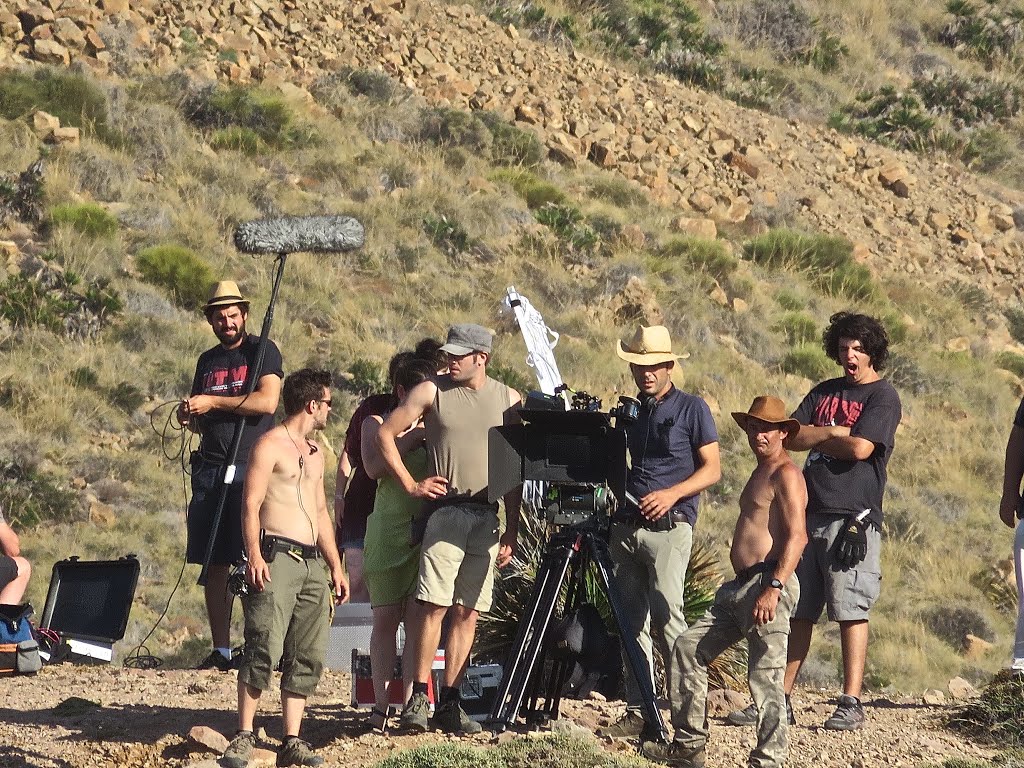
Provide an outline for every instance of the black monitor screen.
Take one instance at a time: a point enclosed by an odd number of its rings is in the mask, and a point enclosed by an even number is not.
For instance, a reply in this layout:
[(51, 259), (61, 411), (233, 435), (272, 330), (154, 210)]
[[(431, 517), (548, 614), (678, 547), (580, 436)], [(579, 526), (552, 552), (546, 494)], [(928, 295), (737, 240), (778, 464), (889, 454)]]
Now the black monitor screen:
[(548, 467), (559, 467), (581, 469), (590, 468), (592, 463), (591, 448), (594, 437), (587, 435), (560, 434), (547, 436), (546, 444), (547, 462)]
[(130, 609), (134, 596), (139, 570), (138, 561), (132, 558), (122, 560), (93, 562), (65, 561), (55, 564), (46, 603), (41, 621), (41, 625), (75, 638), (112, 642), (120, 640), (125, 633)]

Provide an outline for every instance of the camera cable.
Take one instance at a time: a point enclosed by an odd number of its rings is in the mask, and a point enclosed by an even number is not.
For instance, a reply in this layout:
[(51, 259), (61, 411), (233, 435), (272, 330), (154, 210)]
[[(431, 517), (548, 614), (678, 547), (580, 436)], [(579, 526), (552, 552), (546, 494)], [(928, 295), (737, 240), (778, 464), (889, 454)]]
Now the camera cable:
[[(153, 430), (160, 438), (161, 450), (164, 457), (173, 462), (178, 462), (181, 470), (183, 504), (187, 516), (189, 496), (187, 479), (191, 473), (187, 457), (191, 454), (191, 446), (195, 435), (178, 422), (175, 414), (180, 400), (162, 402), (150, 414), (150, 423)], [(154, 669), (160, 667), (164, 661), (159, 657), (151, 654), (146, 644), (166, 616), (177, 590), (181, 584), (188, 557), (183, 556), (180, 570), (162, 611), (144, 638), (125, 656), (123, 667), (138, 669)], [(162, 418), (163, 424), (158, 426)]]

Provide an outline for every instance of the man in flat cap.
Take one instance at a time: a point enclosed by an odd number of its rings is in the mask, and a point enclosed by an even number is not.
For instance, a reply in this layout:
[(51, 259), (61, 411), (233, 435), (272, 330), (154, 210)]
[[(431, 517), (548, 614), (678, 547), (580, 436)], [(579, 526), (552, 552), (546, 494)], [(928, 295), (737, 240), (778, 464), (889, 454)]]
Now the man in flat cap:
[[(683, 599), (685, 576), (692, 544), (692, 532), (697, 516), (699, 493), (717, 482), (721, 475), (717, 429), (707, 404), (699, 397), (681, 391), (672, 384), (671, 374), (679, 355), (674, 354), (668, 329), (663, 326), (639, 327), (631, 339), (618, 342), (618, 356), (629, 363), (642, 405), (638, 420), (625, 427), (631, 463), (627, 479), (627, 498), (613, 517), (609, 548), (619, 594), (631, 596), (626, 605), (628, 625), (621, 629), (636, 636), (651, 666), (655, 642), (671, 673), (671, 651), (677, 637), (686, 629)], [(625, 660), (626, 714), (602, 731), (603, 736), (630, 738), (641, 734), (645, 727), (641, 690)]]
[[(478, 614), (489, 610), (492, 598), (495, 561), (500, 568), (510, 561), (516, 544), (521, 488), (505, 495), (506, 529), (500, 538), (496, 504), (488, 503), (488, 431), (492, 427), (519, 422), (516, 408), (522, 399), (515, 390), (487, 376), (486, 366), (491, 356), (492, 333), (475, 324), (453, 325), (441, 350), (447, 354), (449, 372), (416, 385), (384, 421), (378, 432), (378, 442), (389, 471), (411, 496), (423, 499), (428, 518), (422, 543), (419, 579), (415, 596), (421, 607), (414, 630), (417, 644), (413, 691), (400, 720), (405, 730), (425, 731), (428, 727), (427, 681), (440, 640), (441, 624), (447, 612), (451, 620), (445, 652), (445, 672), (433, 723), (446, 732), (461, 734), (478, 733), (482, 728), (461, 709), (460, 688), (474, 639)], [(404, 464), (395, 439), (422, 417), (424, 423), (429, 476), (417, 483)]]
[(748, 680), (756, 714), (757, 742), (747, 763), (758, 768), (782, 768), (788, 751), (787, 703), (783, 688), (791, 614), (799, 598), (799, 583), (794, 573), (808, 538), (805, 520), (807, 489), (802, 474), (783, 446), (784, 439), (800, 430), (799, 422), (787, 417), (784, 403), (776, 397), (757, 396), (748, 411), (731, 413), (745, 434), (757, 464), (740, 496), (740, 511), (732, 539), (730, 558), (736, 576), (717, 591), (713, 605), (704, 616), (675, 641), (669, 690), (675, 739), (668, 744), (646, 742), (641, 749), (646, 758), (684, 768), (704, 767), (704, 750), (708, 735), (706, 706), (709, 664), (732, 645), (745, 638), (748, 644)]
[[(211, 536), (215, 535), (205, 587), (205, 600), (214, 648), (198, 668), (226, 671), (232, 668), (230, 625), (233, 596), (228, 589), (228, 578), (231, 565), (241, 559), (243, 551), (241, 521), (242, 485), (250, 450), (256, 440), (273, 426), (273, 416), (277, 408), (283, 376), (282, 357), (276, 345), (268, 339), (261, 369), (252, 392), (245, 395), (248, 383), (255, 374), (254, 369), (260, 338), (246, 332), (246, 322), (249, 304), (234, 281), (221, 281), (214, 285), (203, 311), (219, 343), (199, 356), (189, 398), (182, 400), (177, 412), (178, 422), (201, 435), (200, 447), (191, 456), (192, 497), (187, 514), (187, 563), (203, 564)], [(237, 420), (245, 418), (245, 426), (236, 459), (234, 477), (225, 479), (226, 464)], [(230, 486), (218, 528), (214, 534), (212, 526), (221, 484), (227, 482)]]

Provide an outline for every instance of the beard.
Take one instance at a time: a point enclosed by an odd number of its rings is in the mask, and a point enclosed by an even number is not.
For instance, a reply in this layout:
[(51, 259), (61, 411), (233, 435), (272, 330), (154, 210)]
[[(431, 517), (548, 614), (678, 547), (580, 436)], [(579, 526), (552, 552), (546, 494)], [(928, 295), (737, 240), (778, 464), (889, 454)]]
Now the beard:
[(246, 333), (245, 326), (243, 323), (236, 331), (222, 330), (215, 330), (215, 335), (222, 345), (228, 347), (232, 346), (245, 337)]

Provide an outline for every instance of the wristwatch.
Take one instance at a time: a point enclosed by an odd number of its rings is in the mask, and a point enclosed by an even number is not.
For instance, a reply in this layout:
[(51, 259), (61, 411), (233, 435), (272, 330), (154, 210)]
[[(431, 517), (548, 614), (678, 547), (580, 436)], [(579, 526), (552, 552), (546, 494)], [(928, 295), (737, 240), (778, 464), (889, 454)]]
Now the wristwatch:
[(777, 578), (774, 577), (770, 580), (769, 585), (770, 587), (778, 589), (780, 592), (784, 590), (784, 584)]

